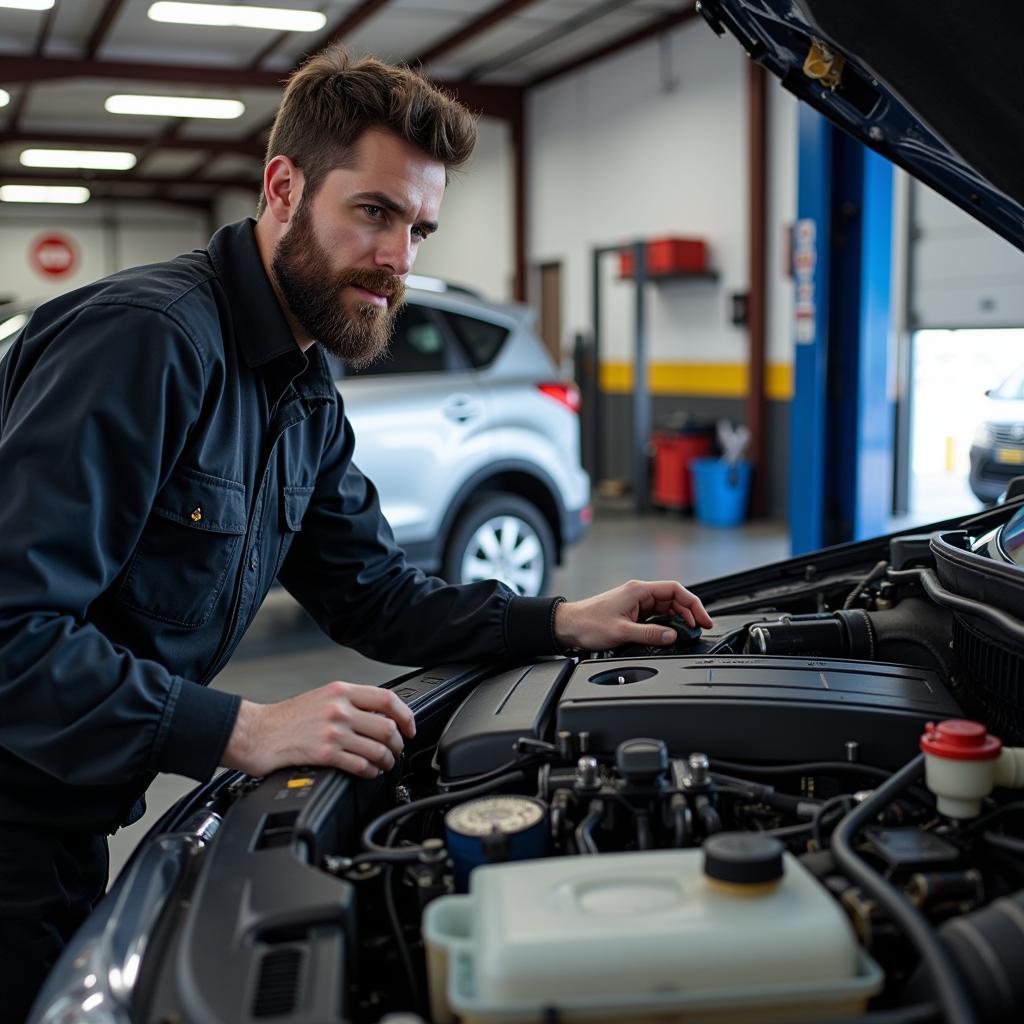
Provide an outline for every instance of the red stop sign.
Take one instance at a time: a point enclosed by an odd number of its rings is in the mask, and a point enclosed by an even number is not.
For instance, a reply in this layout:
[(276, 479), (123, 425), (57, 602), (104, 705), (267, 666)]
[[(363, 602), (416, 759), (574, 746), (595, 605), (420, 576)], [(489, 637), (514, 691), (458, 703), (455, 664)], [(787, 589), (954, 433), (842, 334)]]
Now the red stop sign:
[(30, 251), (30, 262), (37, 271), (50, 276), (60, 276), (70, 274), (78, 264), (78, 253), (77, 248), (71, 239), (61, 234), (50, 234), (36, 239), (32, 244)]

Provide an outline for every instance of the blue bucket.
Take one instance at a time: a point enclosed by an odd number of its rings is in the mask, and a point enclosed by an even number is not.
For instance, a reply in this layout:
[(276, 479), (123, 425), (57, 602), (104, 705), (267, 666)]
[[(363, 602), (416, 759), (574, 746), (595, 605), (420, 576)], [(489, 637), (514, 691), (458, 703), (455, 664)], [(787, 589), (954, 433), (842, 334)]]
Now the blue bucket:
[(736, 526), (744, 521), (748, 502), (752, 464), (743, 460), (731, 466), (723, 460), (714, 458), (693, 459), (690, 464), (692, 474), (696, 519), (703, 524), (722, 527)]

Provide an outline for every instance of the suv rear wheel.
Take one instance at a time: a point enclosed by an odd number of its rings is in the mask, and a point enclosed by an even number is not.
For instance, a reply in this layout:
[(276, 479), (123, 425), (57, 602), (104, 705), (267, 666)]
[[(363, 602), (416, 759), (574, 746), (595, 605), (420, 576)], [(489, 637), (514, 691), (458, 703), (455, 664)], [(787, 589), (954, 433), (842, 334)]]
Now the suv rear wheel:
[(545, 592), (554, 558), (554, 542), (551, 529), (543, 514), (531, 503), (513, 494), (501, 492), (488, 495), (472, 503), (460, 516), (449, 538), (441, 576), (452, 582), (467, 583), (485, 579), (499, 579), (521, 596), (537, 596)]

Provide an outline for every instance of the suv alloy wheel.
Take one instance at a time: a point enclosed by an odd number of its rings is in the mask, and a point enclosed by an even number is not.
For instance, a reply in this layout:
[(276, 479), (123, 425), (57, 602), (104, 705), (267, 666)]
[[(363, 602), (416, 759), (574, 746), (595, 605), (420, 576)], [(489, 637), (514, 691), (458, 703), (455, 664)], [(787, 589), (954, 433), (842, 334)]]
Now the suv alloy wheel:
[(541, 512), (529, 502), (513, 494), (500, 492), (489, 494), (474, 502), (461, 514), (449, 537), (441, 576), (452, 582), (465, 583), (488, 579), (498, 579), (522, 596), (538, 596), (546, 591), (554, 556), (554, 543), (550, 526)]

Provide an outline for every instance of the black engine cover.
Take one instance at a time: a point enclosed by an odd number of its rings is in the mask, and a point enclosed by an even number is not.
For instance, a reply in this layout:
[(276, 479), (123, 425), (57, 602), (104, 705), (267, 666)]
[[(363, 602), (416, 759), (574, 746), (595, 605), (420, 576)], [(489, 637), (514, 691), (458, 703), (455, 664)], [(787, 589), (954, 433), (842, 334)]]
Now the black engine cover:
[(777, 657), (670, 657), (666, 658), (587, 661), (579, 664), (558, 700), (556, 729), (590, 733), (592, 751), (610, 754), (621, 741), (642, 735), (663, 739), (675, 757), (699, 750), (719, 759), (751, 759), (783, 762), (844, 759), (846, 741), (857, 741), (862, 762), (896, 769), (916, 754), (925, 722), (964, 716), (936, 673), (903, 665), (831, 659), (804, 659)]

